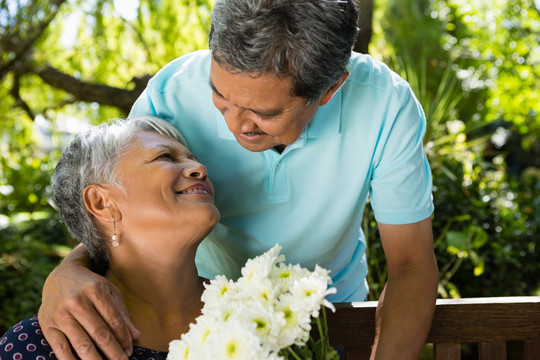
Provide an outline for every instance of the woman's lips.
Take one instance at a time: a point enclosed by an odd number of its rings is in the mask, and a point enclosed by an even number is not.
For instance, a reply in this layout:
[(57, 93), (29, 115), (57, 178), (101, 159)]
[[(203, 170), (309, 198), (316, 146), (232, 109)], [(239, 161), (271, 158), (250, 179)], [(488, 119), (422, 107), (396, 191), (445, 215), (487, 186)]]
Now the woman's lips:
[(184, 189), (180, 191), (177, 191), (178, 194), (198, 194), (211, 195), (210, 191), (207, 185), (200, 183), (199, 183)]

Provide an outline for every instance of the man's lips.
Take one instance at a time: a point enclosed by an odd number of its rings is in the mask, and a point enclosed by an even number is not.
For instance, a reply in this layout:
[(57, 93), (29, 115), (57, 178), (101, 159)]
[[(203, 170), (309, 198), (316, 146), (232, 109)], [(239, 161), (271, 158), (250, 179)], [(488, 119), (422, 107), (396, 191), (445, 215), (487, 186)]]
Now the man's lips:
[(242, 135), (252, 136), (263, 135), (267, 135), (266, 133), (262, 132), (246, 132), (241, 134), (244, 134)]
[(176, 192), (178, 194), (198, 194), (211, 195), (209, 188), (206, 184), (200, 183), (194, 185), (184, 189)]
[(264, 136), (268, 136), (268, 134), (258, 131), (260, 132), (246, 132), (238, 134), (236, 136), (246, 141), (256, 141), (264, 137)]

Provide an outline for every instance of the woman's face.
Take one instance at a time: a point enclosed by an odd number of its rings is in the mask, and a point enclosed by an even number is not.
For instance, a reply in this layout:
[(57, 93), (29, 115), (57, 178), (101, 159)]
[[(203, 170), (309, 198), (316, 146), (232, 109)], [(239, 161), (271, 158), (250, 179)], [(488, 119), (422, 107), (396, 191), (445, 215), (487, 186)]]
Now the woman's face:
[(118, 166), (119, 181), (125, 187), (125, 195), (120, 189), (116, 189), (115, 200), (122, 217), (117, 223), (120, 243), (125, 242), (127, 237), (136, 240), (141, 239), (150, 240), (154, 247), (168, 239), (173, 239), (175, 243), (189, 241), (197, 245), (219, 221), (219, 213), (214, 204), (214, 188), (207, 175), (207, 170), (202, 164), (198, 163), (188, 149), (175, 140), (154, 132), (140, 131), (136, 135), (129, 150), (122, 158)]

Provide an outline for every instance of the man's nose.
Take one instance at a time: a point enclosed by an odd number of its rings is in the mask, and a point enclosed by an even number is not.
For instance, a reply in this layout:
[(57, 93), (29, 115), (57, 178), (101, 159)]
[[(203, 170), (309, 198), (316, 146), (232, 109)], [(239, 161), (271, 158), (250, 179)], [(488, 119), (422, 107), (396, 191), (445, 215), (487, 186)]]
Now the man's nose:
[(239, 133), (243, 133), (253, 131), (258, 128), (255, 122), (252, 118), (250, 112), (251, 111), (237, 108), (229, 108), (224, 114), (225, 120), (230, 131), (236, 134)]

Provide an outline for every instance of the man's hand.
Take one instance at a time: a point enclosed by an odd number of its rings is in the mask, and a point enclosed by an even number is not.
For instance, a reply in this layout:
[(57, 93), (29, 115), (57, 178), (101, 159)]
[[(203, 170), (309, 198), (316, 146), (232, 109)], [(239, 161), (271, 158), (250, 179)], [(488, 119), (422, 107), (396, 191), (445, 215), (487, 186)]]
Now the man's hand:
[(44, 334), (58, 359), (67, 360), (75, 359), (74, 350), (81, 359), (101, 359), (102, 355), (108, 359), (127, 359), (133, 350), (132, 339), (136, 339), (139, 335), (138, 330), (134, 327), (120, 291), (104, 278), (94, 273), (85, 267), (87, 256), (84, 247), (79, 246), (49, 275), (44, 285), (41, 305), (38, 315), (40, 325)]

